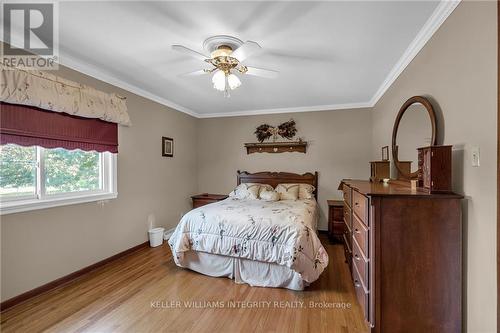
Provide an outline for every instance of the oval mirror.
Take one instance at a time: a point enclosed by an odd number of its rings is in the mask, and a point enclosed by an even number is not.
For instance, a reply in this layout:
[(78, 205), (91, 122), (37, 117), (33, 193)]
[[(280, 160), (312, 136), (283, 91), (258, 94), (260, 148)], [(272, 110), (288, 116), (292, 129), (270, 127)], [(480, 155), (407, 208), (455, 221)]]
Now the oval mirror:
[(428, 146), (436, 144), (436, 116), (432, 105), (425, 97), (419, 96), (414, 96), (407, 100), (400, 109), (395, 121), (392, 136), (392, 153), (394, 164), (399, 174), (399, 178), (413, 179), (417, 178), (420, 171), (418, 168), (418, 157), (417, 148)]

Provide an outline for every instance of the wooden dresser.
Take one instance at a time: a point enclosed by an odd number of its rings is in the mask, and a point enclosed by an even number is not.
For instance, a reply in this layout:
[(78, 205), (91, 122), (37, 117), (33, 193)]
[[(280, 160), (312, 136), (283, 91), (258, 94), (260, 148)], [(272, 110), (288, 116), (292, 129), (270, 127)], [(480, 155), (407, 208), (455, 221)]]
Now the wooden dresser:
[(421, 189), (413, 190), (403, 182), (386, 183), (352, 180), (343, 180), (338, 188), (343, 191), (344, 201), (344, 220), (346, 227), (344, 238), (346, 260), (350, 266), (357, 297), (372, 331), (385, 333), (398, 332), (462, 332), (462, 239), (461, 196), (456, 194), (431, 194)]

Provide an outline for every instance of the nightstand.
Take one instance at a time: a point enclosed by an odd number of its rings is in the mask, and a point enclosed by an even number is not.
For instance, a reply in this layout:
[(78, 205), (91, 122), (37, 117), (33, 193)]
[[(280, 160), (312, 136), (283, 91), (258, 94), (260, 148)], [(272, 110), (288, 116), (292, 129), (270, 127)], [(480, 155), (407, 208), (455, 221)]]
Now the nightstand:
[(328, 210), (328, 236), (331, 241), (338, 240), (336, 241), (341, 241), (343, 236), (344, 231), (343, 208), (343, 200), (327, 200), (329, 209)]
[(191, 197), (193, 202), (193, 209), (196, 208), (212, 203), (220, 201), (225, 199), (228, 198), (228, 195), (212, 194), (206, 193), (202, 193), (204, 194), (195, 195)]

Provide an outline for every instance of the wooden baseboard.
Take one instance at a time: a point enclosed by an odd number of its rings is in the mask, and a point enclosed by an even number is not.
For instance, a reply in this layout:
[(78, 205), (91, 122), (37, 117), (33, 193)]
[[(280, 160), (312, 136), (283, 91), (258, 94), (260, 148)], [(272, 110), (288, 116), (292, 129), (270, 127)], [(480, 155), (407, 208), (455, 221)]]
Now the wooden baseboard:
[(0, 303), (0, 312), (5, 310), (25, 301), (43, 293), (49, 291), (69, 282), (86, 274), (93, 270), (94, 270), (109, 263), (132, 253), (149, 245), (149, 242), (147, 241), (103, 260), (62, 277), (36, 288), (26, 292)]

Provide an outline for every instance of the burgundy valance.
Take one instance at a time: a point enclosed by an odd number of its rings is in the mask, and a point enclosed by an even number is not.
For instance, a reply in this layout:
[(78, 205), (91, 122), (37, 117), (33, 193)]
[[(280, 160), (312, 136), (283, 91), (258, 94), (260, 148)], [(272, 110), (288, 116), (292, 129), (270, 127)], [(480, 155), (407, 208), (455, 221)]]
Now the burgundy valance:
[(108, 151), (114, 153), (118, 153), (118, 124), (109, 122), (98, 119), (79, 117), (57, 112), (47, 111), (34, 107), (23, 105), (11, 104), (0, 102), (0, 144), (6, 144), (10, 143), (25, 146), (41, 146), (47, 148), (64, 148), (69, 150), (78, 149), (86, 151), (90, 151), (94, 150), (100, 152)]

